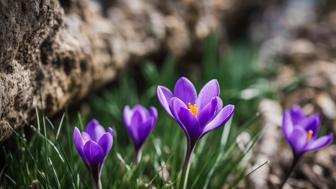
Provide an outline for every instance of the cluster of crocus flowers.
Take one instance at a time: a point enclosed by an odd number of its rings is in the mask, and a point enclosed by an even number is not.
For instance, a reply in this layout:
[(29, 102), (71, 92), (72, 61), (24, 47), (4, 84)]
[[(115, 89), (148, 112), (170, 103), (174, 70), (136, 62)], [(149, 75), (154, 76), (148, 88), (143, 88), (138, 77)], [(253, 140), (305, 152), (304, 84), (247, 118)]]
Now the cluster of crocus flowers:
[(182, 77), (176, 82), (173, 94), (167, 87), (159, 86), (157, 89), (157, 95), (160, 102), (163, 107), (167, 112), (170, 115), (175, 119), (187, 137), (187, 149), (182, 173), (183, 187), (186, 189), (191, 157), (196, 144), (203, 136), (209, 132), (226, 124), (234, 114), (234, 105), (228, 105), (224, 107), (222, 101), (219, 96), (220, 94), (220, 88), (217, 80), (211, 80), (203, 87), (198, 95), (194, 86), (186, 77)]
[(127, 129), (129, 135), (134, 145), (135, 151), (135, 157), (136, 163), (140, 163), (139, 162), (141, 158), (142, 151), (142, 147), (144, 143), (152, 131), (154, 127), (156, 124), (158, 115), (157, 111), (155, 107), (150, 107), (148, 111), (145, 107), (144, 107), (140, 105), (137, 105), (132, 109), (128, 106), (125, 107), (123, 113), (124, 122)]
[[(183, 189), (187, 188), (188, 174), (193, 151), (198, 141), (208, 133), (226, 124), (233, 116), (235, 109), (234, 105), (228, 105), (224, 106), (220, 96), (220, 88), (217, 80), (212, 80), (205, 84), (198, 94), (193, 84), (186, 77), (181, 77), (176, 83), (173, 92), (163, 86), (158, 86), (157, 91), (158, 99), (164, 109), (178, 124), (185, 134), (187, 141), (186, 154), (183, 166), (180, 185)], [(279, 188), (282, 188), (298, 161), (305, 152), (317, 150), (321, 149), (329, 145), (333, 140), (332, 134), (317, 138), (320, 126), (320, 120), (317, 114), (306, 116), (298, 106), (294, 106), (290, 111), (285, 112), (283, 116), (282, 131), (293, 152), (293, 163), (288, 173)], [(112, 147), (113, 141), (113, 130), (109, 127), (106, 131), (96, 120), (92, 120), (87, 125), (85, 131), (81, 132), (75, 127), (73, 136), (76, 149), (90, 172), (96, 188), (101, 189), (101, 184), (100, 177), (104, 162)], [(146, 108), (140, 105), (137, 105), (132, 108), (125, 106), (123, 113), (123, 117), (126, 129), (134, 145), (136, 163), (140, 162), (143, 145), (153, 130), (158, 120), (158, 114), (155, 107)]]
[(325, 136), (318, 138), (318, 134), (320, 127), (320, 120), (319, 115), (315, 114), (314, 115), (306, 116), (300, 107), (294, 106), (290, 111), (286, 111), (283, 116), (282, 130), (285, 137), (289, 145), (291, 146), (293, 154), (293, 160), (292, 165), (290, 169), (282, 183), (281, 182), (280, 188), (282, 188), (288, 178), (293, 170), (298, 161), (305, 152), (319, 150), (327, 146), (332, 143), (333, 139), (333, 134), (331, 133)]
[(101, 171), (103, 167), (104, 162), (112, 147), (113, 141), (113, 132), (112, 128), (108, 128), (107, 133), (105, 130), (99, 123), (97, 120), (91, 120), (87, 125), (85, 130), (81, 133), (79, 129), (76, 127), (73, 134), (74, 142), (76, 148), (78, 152), (91, 174), (96, 189), (102, 189), (101, 182)]
[[(112, 147), (113, 141), (113, 133), (114, 133), (112, 128), (108, 128), (107, 133), (97, 120), (93, 119), (87, 125), (85, 130), (81, 133), (79, 129), (75, 127), (73, 135), (74, 141), (75, 146), (79, 154), (84, 162), (90, 173), (94, 184), (96, 189), (102, 189), (101, 180), (101, 173), (104, 163), (104, 162)], [(142, 147), (144, 143), (152, 131), (157, 121), (158, 114), (156, 108), (150, 107), (148, 110), (144, 107), (140, 105), (136, 105), (132, 110), (129, 106), (125, 106), (123, 115), (124, 119), (125, 125), (134, 145), (135, 149), (136, 163), (140, 163)]]

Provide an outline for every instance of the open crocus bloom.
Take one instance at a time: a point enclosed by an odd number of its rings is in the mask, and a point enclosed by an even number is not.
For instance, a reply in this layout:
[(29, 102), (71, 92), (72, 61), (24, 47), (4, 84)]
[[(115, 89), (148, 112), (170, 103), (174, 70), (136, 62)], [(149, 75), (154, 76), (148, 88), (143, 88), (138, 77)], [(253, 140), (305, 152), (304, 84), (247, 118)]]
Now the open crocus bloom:
[(124, 109), (123, 116), (125, 124), (125, 125), (134, 145), (137, 157), (137, 161), (141, 160), (140, 159), (141, 153), (141, 149), (144, 143), (152, 131), (157, 121), (157, 117), (158, 117), (157, 111), (155, 107), (150, 107), (148, 110), (144, 107), (140, 105), (136, 105), (132, 110), (128, 105)]
[(103, 162), (112, 148), (113, 140), (113, 130), (109, 127), (107, 133), (97, 120), (91, 120), (87, 125), (85, 131), (81, 133), (77, 127), (74, 130), (74, 142), (77, 150), (84, 162), (89, 166), (93, 166), (102, 165)]
[(310, 116), (306, 116), (299, 106), (294, 106), (291, 110), (284, 113), (283, 117), (282, 130), (287, 141), (292, 148), (293, 152), (295, 156), (299, 156), (308, 151), (318, 150), (329, 145), (333, 140), (333, 135), (331, 134), (318, 138), (317, 138), (320, 126), (320, 120), (319, 115), (315, 114)]
[(193, 145), (203, 136), (207, 133), (223, 125), (233, 116), (234, 110), (234, 105), (228, 105), (224, 107), (222, 101), (219, 96), (220, 94), (220, 88), (217, 80), (211, 80), (203, 87), (198, 95), (194, 86), (187, 78), (181, 77), (176, 83), (173, 94), (168, 88), (162, 86), (158, 86), (157, 91), (158, 99), (163, 107), (178, 123), (185, 133), (188, 138), (188, 142)]

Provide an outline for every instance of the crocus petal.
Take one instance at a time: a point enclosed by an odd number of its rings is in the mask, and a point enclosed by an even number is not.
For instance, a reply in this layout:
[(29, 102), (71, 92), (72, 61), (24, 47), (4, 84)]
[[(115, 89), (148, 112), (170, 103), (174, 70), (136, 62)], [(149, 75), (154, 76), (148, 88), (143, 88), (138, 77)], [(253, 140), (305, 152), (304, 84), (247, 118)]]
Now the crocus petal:
[(136, 147), (139, 146), (140, 142), (141, 144), (141, 141), (137, 128), (132, 127), (128, 129), (128, 133), (133, 143)]
[(139, 140), (139, 141), (136, 145), (136, 146), (138, 149), (141, 148), (141, 147), (144, 143), (152, 131), (155, 125), (154, 122), (154, 118), (152, 118), (148, 119), (145, 123), (143, 123), (141, 128), (138, 128)]
[(158, 115), (157, 109), (156, 108), (152, 106), (152, 107), (149, 108), (149, 112), (150, 116), (154, 118), (154, 122), (156, 122)]
[(288, 140), (289, 139), (292, 132), (294, 128), (292, 121), (290, 112), (285, 112), (283, 116), (282, 125), (282, 130), (286, 139)]
[(333, 134), (328, 134), (330, 135), (324, 136), (311, 142), (307, 144), (304, 150), (307, 151), (318, 150), (322, 148), (327, 146), (332, 143), (333, 139)]
[(212, 99), (212, 98), (216, 97), (220, 95), (220, 89), (219, 84), (217, 80), (213, 79), (214, 80), (209, 81), (201, 90), (198, 97), (197, 102), (197, 106), (201, 109), (209, 103)]
[(172, 97), (170, 100), (170, 110), (174, 118), (178, 121), (178, 117), (177, 114), (181, 107), (182, 108), (188, 109), (186, 105), (183, 101), (176, 97)]
[(215, 111), (216, 115), (221, 109), (222, 111), (223, 106), (223, 102), (222, 101), (219, 97), (215, 97), (217, 100), (218, 98), (217, 102), (216, 113)]
[(188, 132), (185, 127), (181, 122), (179, 119), (178, 114), (178, 113), (181, 108), (185, 108), (186, 109), (187, 107), (184, 102), (180, 100), (180, 99), (176, 97), (172, 97), (170, 101), (170, 110), (174, 119), (175, 119), (186, 135), (188, 135)]
[(136, 145), (140, 142), (140, 138), (139, 135), (138, 130), (141, 129), (142, 123), (143, 125), (143, 120), (140, 112), (139, 111), (135, 111), (132, 118), (131, 123), (130, 125), (126, 125), (127, 130), (134, 144)]
[(92, 140), (91, 137), (87, 132), (83, 131), (81, 135), (84, 143), (84, 146), (86, 142), (90, 140)]
[(306, 118), (299, 123), (298, 124), (303, 127), (306, 131), (307, 132), (309, 132), (309, 130), (313, 131), (312, 139), (316, 138), (318, 134), (320, 126), (320, 120), (319, 115), (315, 114), (317, 115), (313, 115)]
[(291, 145), (293, 149), (295, 154), (297, 155), (303, 153), (304, 148), (307, 142), (307, 133), (303, 128), (299, 127), (294, 127), (294, 128), (290, 136), (288, 141), (290, 145)]
[(200, 136), (202, 132), (202, 130), (197, 119), (194, 116), (188, 109), (184, 108), (180, 108), (180, 109), (177, 114), (180, 121), (186, 130), (188, 135), (193, 142), (195, 142)]
[(104, 151), (105, 155), (106, 156), (110, 151), (112, 147), (113, 143), (113, 139), (112, 135), (108, 132), (106, 133), (99, 139), (98, 143)]
[(95, 142), (91, 140), (84, 145), (84, 153), (86, 158), (89, 165), (94, 166), (101, 164), (102, 164), (103, 161), (105, 157), (105, 155), (104, 151), (100, 145), (99, 145)]
[(174, 88), (174, 96), (178, 97), (180, 99), (187, 105), (188, 103), (195, 104), (197, 96), (197, 93), (195, 88), (193, 84), (187, 78), (183, 77), (181, 77), (176, 83), (175, 87)]
[(158, 86), (157, 90), (157, 94), (159, 101), (162, 106), (166, 111), (168, 113), (172, 116), (172, 113), (170, 111), (169, 104), (170, 100), (173, 96), (173, 95), (170, 90), (165, 87), (161, 86)]
[(290, 111), (290, 115), (292, 119), (293, 125), (296, 125), (300, 122), (305, 118), (305, 115), (301, 108), (298, 106), (293, 106)]
[(86, 128), (85, 131), (87, 133), (90, 135), (91, 139), (95, 141), (96, 143), (105, 132), (105, 130), (100, 124), (97, 120), (94, 119), (92, 120), (88, 123)]
[[(156, 108), (154, 107), (150, 107), (149, 111), (150, 117), (147, 119), (151, 121), (152, 127), (154, 127), (156, 125), (158, 117), (158, 113)], [(153, 119), (150, 119), (151, 118)]]
[(126, 125), (130, 125), (131, 124), (131, 120), (133, 113), (132, 109), (128, 106), (125, 106), (124, 110), (123, 111), (123, 118)]
[(75, 127), (73, 135), (74, 141), (75, 146), (80, 156), (85, 160), (85, 157), (83, 153), (84, 153), (83, 150), (84, 142), (82, 138), (81, 134), (78, 128), (76, 127)]
[(140, 111), (135, 111), (132, 117), (130, 127), (139, 128), (143, 122), (143, 118)]
[(109, 127), (107, 130), (108, 130), (108, 131), (112, 136), (113, 138), (114, 136), (114, 130), (113, 129)]
[(141, 105), (136, 105), (133, 109), (133, 113), (138, 112), (139, 112), (143, 121), (146, 120), (149, 114), (146, 108)]
[(233, 116), (235, 108), (234, 105), (227, 105), (218, 113), (214, 119), (205, 126), (204, 130), (202, 135), (204, 135), (208, 132), (217, 128), (225, 124)]
[(214, 117), (216, 112), (218, 108), (218, 106), (221, 106), (222, 104), (222, 102), (220, 98), (218, 97), (214, 97), (211, 101), (211, 102), (206, 105), (201, 111), (198, 116), (198, 119), (200, 124), (202, 128)]

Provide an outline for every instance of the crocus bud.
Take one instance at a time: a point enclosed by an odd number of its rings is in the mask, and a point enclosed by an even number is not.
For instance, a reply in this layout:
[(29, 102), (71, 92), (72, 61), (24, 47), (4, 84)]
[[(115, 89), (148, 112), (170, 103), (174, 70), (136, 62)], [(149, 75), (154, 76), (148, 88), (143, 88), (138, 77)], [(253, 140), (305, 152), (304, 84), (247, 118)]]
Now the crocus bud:
[(124, 122), (127, 129), (129, 135), (134, 145), (135, 149), (136, 162), (139, 163), (139, 162), (141, 158), (142, 147), (144, 143), (152, 131), (156, 124), (158, 115), (157, 111), (155, 107), (150, 107), (148, 110), (144, 107), (140, 105), (137, 105), (132, 109), (128, 106), (125, 107), (123, 112)]
[(99, 189), (101, 188), (101, 182), (100, 178), (101, 172), (104, 162), (112, 147), (113, 141), (113, 132), (112, 128), (108, 128), (107, 133), (105, 130), (99, 123), (97, 120), (91, 120), (87, 125), (85, 130), (81, 133), (79, 129), (76, 127), (73, 134), (75, 146), (79, 154), (90, 172), (96, 188)]

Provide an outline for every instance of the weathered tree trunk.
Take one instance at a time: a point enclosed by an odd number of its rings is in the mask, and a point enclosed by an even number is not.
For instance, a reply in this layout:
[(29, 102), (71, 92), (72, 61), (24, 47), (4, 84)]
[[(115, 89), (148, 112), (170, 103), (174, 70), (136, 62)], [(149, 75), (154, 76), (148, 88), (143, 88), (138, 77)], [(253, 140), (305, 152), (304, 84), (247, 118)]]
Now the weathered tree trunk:
[(97, 0), (0, 0), (0, 140), (1, 141), (8, 137), (12, 130), (20, 127), (33, 120), (35, 108), (44, 110), (48, 115), (52, 115), (70, 103), (82, 98), (91, 91), (112, 80), (116, 75), (116, 71), (128, 62), (139, 60), (143, 57), (163, 49), (177, 55), (181, 55), (192, 46), (192, 42), (205, 37), (211, 32), (220, 30), (222, 23), (222, 18), (235, 12), (241, 5), (246, 6), (245, 1), (225, 0), (174, 0), (170, 1), (150, 0)]

